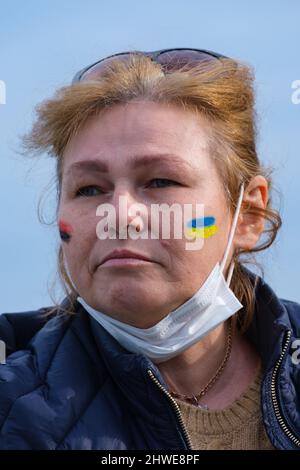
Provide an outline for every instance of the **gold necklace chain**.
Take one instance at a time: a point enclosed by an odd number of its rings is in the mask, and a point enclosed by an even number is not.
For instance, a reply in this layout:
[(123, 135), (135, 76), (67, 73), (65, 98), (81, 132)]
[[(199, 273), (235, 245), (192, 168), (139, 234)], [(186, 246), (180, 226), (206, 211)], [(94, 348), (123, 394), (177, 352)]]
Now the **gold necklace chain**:
[(230, 321), (227, 337), (226, 344), (227, 344), (224, 358), (221, 364), (214, 375), (209, 381), (201, 390), (197, 395), (183, 395), (171, 390), (169, 393), (175, 398), (190, 402), (191, 404), (202, 407), (199, 405), (199, 401), (207, 392), (218, 379), (222, 373), (229, 359), (231, 353), (232, 345), (232, 321)]

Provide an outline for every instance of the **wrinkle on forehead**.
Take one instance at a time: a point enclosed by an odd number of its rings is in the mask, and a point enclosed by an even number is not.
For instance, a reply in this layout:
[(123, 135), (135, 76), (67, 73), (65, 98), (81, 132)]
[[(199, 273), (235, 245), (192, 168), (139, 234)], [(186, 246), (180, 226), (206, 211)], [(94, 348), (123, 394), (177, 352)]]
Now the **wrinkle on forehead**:
[(77, 160), (97, 158), (107, 154), (109, 159), (114, 154), (120, 153), (129, 157), (134, 154), (176, 153), (182, 156), (183, 160), (190, 161), (189, 155), (197, 153), (201, 159), (201, 152), (209, 152), (210, 146), (210, 135), (209, 122), (203, 117), (178, 105), (139, 101), (126, 103), (117, 104), (105, 110), (96, 116), (90, 118), (69, 143), (65, 150), (64, 159), (69, 160), (71, 157), (73, 162)]

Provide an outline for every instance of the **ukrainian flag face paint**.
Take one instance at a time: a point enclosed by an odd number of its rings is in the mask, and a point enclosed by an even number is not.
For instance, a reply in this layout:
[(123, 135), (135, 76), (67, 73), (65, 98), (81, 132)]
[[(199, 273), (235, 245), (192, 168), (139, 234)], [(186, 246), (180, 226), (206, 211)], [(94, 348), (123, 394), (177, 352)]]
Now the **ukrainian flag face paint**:
[(208, 238), (214, 235), (218, 232), (218, 227), (215, 223), (215, 217), (211, 216), (205, 216), (207, 217), (193, 219), (187, 223), (186, 234), (189, 236), (199, 238)]
[(67, 223), (60, 219), (59, 222), (59, 233), (62, 240), (62, 241), (67, 242), (69, 242), (71, 239), (71, 235), (73, 230), (71, 225)]

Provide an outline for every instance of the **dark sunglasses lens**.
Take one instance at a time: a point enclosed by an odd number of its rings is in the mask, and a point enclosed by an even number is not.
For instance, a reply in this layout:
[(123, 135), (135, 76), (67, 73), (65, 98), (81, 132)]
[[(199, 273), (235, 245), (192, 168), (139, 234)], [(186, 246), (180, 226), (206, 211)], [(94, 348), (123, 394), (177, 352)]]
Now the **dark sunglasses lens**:
[(173, 70), (177, 70), (183, 67), (188, 69), (193, 67), (199, 64), (205, 63), (209, 64), (218, 61), (218, 58), (205, 52), (189, 50), (177, 50), (172, 51), (167, 51), (160, 54), (155, 60), (162, 65), (164, 69), (169, 71)]
[[(201, 63), (211, 63), (217, 61), (218, 58), (205, 52), (190, 50), (175, 50), (163, 52), (156, 57), (155, 61), (161, 65), (165, 71), (177, 70), (183, 67), (188, 69)], [(104, 72), (108, 70), (113, 62), (122, 60), (127, 61), (132, 54), (128, 53), (120, 54), (104, 59), (91, 67), (80, 76), (80, 81), (91, 80), (95, 79), (101, 75)], [(151, 53), (146, 53), (145, 55), (151, 56)]]
[(130, 54), (125, 53), (127, 54), (121, 54), (105, 59), (91, 67), (81, 75), (80, 80), (81, 81), (97, 79), (102, 73), (108, 70), (113, 62), (122, 60), (127, 61), (130, 56)]

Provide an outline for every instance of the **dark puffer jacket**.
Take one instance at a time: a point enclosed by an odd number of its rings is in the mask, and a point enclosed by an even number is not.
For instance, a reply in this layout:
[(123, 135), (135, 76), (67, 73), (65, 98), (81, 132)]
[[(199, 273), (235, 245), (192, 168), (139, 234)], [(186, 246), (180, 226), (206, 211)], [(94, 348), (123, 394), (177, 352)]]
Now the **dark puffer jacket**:
[[(179, 408), (171, 396), (157, 367), (145, 356), (128, 352), (87, 313), (78, 302), (75, 315), (66, 317), (60, 315), (46, 320), (41, 316), (49, 307), (29, 312), (4, 314), (0, 315), (0, 339), (6, 343), (8, 357), (5, 364), (0, 365), (0, 449), (117, 449), (131, 449), (171, 450), (190, 449), (190, 441), (182, 420)], [(274, 446), (279, 449), (300, 449), (300, 367), (295, 339), (300, 338), (300, 304), (278, 299), (269, 286), (260, 278), (255, 292), (257, 298), (255, 314), (247, 334), (257, 349), (262, 359), (264, 371), (261, 399), (263, 418), (267, 433)], [(66, 298), (61, 305), (62, 310), (68, 303)]]

